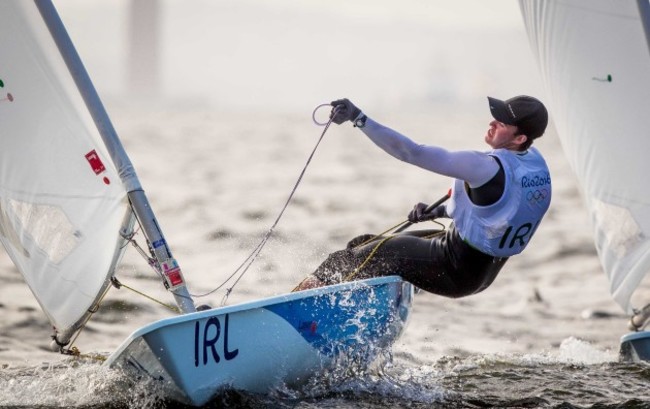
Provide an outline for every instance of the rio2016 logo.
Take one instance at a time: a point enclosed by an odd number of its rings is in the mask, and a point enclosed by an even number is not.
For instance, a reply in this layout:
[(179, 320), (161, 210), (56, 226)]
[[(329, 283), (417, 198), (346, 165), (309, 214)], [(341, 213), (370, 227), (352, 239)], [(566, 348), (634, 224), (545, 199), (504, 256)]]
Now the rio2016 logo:
[[(0, 102), (12, 102), (14, 101), (14, 97), (13, 96), (11, 93), (7, 92), (5, 96), (2, 98), (0, 98)], [(4, 90), (4, 85), (5, 85), (2, 79), (0, 77), (0, 88), (3, 92)]]

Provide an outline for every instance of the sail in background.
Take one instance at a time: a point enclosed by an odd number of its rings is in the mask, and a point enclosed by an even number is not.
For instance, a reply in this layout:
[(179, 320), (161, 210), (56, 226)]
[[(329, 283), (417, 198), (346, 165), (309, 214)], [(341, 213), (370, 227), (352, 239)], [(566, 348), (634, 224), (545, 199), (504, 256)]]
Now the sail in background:
[(34, 2), (21, 0), (2, 0), (0, 4), (0, 239), (53, 325), (61, 332), (74, 327), (103, 291), (122, 252), (123, 242), (120, 233), (130, 229), (132, 218), (123, 184), (81, 96)]
[[(566, 155), (580, 183), (593, 226), (596, 247), (603, 267), (609, 279), (611, 295), (628, 313), (632, 310), (631, 297), (650, 267), (650, 114), (650, 48), (648, 42), (650, 20), (648, 0), (630, 1), (602, 0), (557, 0), (551, 1), (519, 0), (532, 49), (539, 65), (549, 107)], [(638, 300), (645, 304), (650, 300)]]

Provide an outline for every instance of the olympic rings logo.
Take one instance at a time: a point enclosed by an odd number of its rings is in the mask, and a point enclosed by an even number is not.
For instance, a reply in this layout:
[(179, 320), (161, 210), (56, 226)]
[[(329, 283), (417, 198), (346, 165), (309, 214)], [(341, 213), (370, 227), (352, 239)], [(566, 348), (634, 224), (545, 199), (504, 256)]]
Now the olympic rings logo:
[(530, 202), (540, 202), (546, 200), (549, 195), (549, 191), (546, 189), (542, 189), (540, 190), (528, 191), (526, 195), (527, 200)]

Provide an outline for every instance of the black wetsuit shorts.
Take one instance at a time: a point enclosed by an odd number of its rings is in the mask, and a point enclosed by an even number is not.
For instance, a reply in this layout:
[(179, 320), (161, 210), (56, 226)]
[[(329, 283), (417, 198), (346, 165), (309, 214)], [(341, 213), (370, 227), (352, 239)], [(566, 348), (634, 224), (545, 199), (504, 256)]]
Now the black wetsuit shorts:
[[(477, 293), (488, 287), (494, 280), (508, 259), (490, 256), (472, 247), (463, 241), (452, 224), (449, 229), (442, 231), (429, 230), (400, 233), (387, 239), (380, 237), (360, 246), (354, 246), (361, 241), (359, 238), (352, 240), (346, 249), (332, 253), (318, 268), (313, 274), (327, 285), (345, 281), (381, 276), (398, 275), (405, 280), (426, 291), (443, 296), (455, 298)], [(371, 236), (359, 236), (365, 238)]]

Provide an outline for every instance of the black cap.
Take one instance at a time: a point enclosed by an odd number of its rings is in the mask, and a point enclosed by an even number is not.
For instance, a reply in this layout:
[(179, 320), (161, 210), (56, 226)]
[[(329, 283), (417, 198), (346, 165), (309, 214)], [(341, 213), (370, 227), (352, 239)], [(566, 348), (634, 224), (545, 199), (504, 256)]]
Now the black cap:
[(494, 98), (488, 97), (489, 104), (492, 116), (498, 121), (511, 125), (517, 126), (520, 132), (532, 139), (542, 136), (548, 124), (548, 113), (542, 102), (532, 97), (523, 95), (514, 97), (504, 101)]

